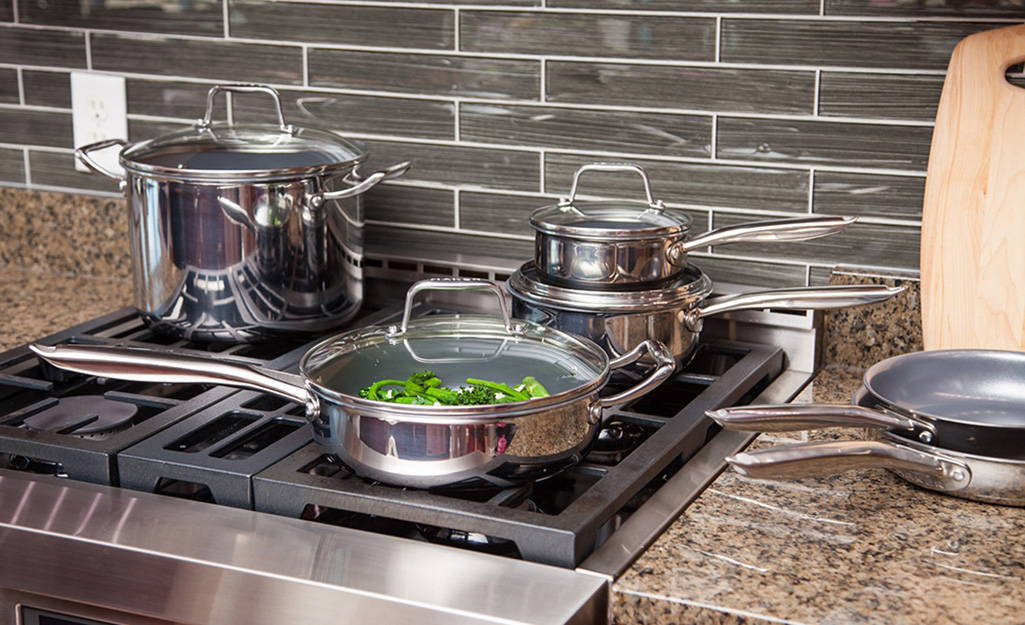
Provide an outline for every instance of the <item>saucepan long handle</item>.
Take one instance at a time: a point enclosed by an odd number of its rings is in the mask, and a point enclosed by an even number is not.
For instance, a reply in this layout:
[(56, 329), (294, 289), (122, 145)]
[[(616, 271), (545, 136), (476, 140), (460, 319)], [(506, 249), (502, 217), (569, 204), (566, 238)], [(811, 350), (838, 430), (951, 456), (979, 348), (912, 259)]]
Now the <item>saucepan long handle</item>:
[(777, 447), (747, 451), (725, 459), (739, 474), (760, 479), (787, 479), (826, 476), (850, 470), (868, 468), (882, 468), (912, 473), (918, 483), (933, 484), (942, 490), (955, 490), (966, 487), (971, 481), (971, 471), (965, 462), (881, 441), (830, 441)]
[(859, 219), (854, 217), (812, 216), (777, 220), (766, 220), (715, 229), (676, 244), (669, 250), (669, 260), (677, 264), (685, 264), (687, 252), (717, 245), (733, 243), (748, 242), (801, 241), (831, 235), (842, 231)]
[(784, 404), (780, 405), (755, 405), (724, 408), (705, 413), (725, 429), (739, 431), (764, 432), (788, 432), (831, 427), (868, 427), (880, 429), (901, 429), (913, 431), (915, 423), (912, 419), (895, 413), (883, 412), (852, 404)]
[(241, 363), (229, 362), (215, 358), (174, 353), (157, 352), (153, 350), (97, 345), (62, 344), (55, 346), (32, 344), (29, 348), (41, 358), (57, 367), (85, 374), (122, 380), (161, 383), (215, 384), (266, 392), (297, 403), (307, 404), (308, 394), (299, 375), (277, 372)]
[(715, 298), (706, 302), (703, 306), (693, 308), (687, 313), (686, 320), (689, 329), (696, 332), (701, 330), (701, 321), (704, 317), (742, 310), (754, 310), (772, 308), (795, 310), (816, 310), (851, 307), (884, 301), (905, 290), (905, 287), (892, 287), (872, 285), (834, 285), (818, 287), (802, 287), (754, 292)]

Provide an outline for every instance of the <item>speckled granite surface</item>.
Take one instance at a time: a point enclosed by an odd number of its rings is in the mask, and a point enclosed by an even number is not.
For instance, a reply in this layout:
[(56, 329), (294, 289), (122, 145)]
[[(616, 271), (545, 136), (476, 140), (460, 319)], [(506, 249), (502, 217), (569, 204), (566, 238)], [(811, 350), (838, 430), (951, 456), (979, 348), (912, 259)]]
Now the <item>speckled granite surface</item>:
[[(1025, 623), (1025, 517), (1025, 510), (969, 502), (917, 488), (883, 470), (864, 470), (831, 477), (774, 482), (747, 479), (727, 470), (614, 585), (613, 610), (616, 624), (768, 625), (781, 623), (838, 625), (870, 623), (902, 625)], [(6, 349), (127, 305), (131, 299), (125, 218), (121, 201), (0, 189), (0, 339), (0, 349)], [(922, 348), (917, 282), (906, 277), (878, 277), (843, 271), (835, 273), (833, 283), (870, 282), (904, 285), (909, 288), (887, 304), (829, 314), (822, 355), (827, 365), (798, 401), (847, 402), (857, 387), (864, 367), (885, 357)], [(761, 436), (755, 448), (806, 438), (801, 435)], [(811, 438), (856, 437), (854, 432), (812, 433)]]

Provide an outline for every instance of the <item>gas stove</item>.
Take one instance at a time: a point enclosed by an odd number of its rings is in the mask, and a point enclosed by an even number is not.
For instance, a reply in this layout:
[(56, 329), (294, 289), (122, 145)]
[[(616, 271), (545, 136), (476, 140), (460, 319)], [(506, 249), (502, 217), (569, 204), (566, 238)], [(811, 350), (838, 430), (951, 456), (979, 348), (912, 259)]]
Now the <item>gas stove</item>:
[[(726, 405), (789, 401), (810, 377), (782, 345), (753, 341), (750, 314), (706, 329), (697, 355), (650, 395), (613, 409), (596, 444), (579, 465), (536, 483), (503, 490), (431, 491), (400, 488), (365, 480), (314, 444), (301, 406), (254, 392), (204, 385), (122, 382), (72, 374), (40, 363), (25, 345), (0, 355), (0, 523), (4, 558), (19, 565), (0, 566), (0, 610), (21, 609), (21, 623), (150, 623), (150, 619), (203, 623), (272, 623), (285, 601), (289, 620), (318, 621), (307, 611), (357, 615), (368, 609), (399, 622), (414, 615), (423, 622), (604, 622), (611, 584), (724, 468), (723, 458), (747, 445), (752, 435), (721, 431), (703, 413)], [(149, 347), (169, 351), (214, 353), (224, 358), (294, 373), (311, 343), (283, 341), (253, 345), (192, 343), (155, 334), (128, 308), (39, 340), (46, 345), (65, 342)], [(155, 591), (145, 580), (185, 570), (218, 586), (210, 605), (185, 609), (169, 606), (166, 590)], [(68, 584), (54, 586), (46, 565), (59, 553), (67, 562), (122, 561), (130, 575), (88, 574), (88, 566)], [(763, 334), (813, 336), (812, 316), (780, 315)], [(351, 327), (392, 322), (402, 317), (399, 305), (368, 306)], [(439, 574), (465, 576), (465, 569), (494, 573), (469, 576), (474, 590), (436, 589)], [(281, 597), (273, 610), (255, 610), (243, 598), (262, 589)], [(112, 596), (108, 582), (160, 597), (157, 601)], [(617, 371), (603, 393), (627, 387), (641, 371)], [(448, 301), (419, 305), (420, 315), (453, 312)], [(433, 596), (397, 583), (401, 579), (438, 591)], [(212, 589), (185, 583), (201, 598)], [(556, 587), (558, 608), (543, 604)]]

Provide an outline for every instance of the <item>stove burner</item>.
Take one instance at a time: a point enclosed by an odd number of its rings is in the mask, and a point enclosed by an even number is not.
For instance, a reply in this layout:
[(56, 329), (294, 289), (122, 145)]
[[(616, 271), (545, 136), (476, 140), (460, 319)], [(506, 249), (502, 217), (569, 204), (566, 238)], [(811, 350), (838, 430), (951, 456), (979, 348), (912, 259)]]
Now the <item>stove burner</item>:
[(107, 399), (102, 396), (71, 396), (59, 399), (55, 404), (23, 420), (24, 426), (29, 429), (69, 434), (85, 438), (99, 438), (128, 428), (139, 409), (135, 404)]
[(647, 438), (648, 434), (644, 427), (638, 424), (616, 420), (612, 420), (600, 432), (594, 445), (587, 455), (587, 460), (593, 463), (605, 465), (615, 465)]

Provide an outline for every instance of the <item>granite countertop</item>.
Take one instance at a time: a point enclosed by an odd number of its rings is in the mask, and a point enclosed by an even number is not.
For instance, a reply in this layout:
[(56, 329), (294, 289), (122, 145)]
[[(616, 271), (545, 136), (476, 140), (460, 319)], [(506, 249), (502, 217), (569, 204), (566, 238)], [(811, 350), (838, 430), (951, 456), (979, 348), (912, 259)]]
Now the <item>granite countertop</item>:
[[(903, 625), (1025, 622), (1025, 514), (1025, 509), (970, 502), (918, 488), (883, 470), (862, 470), (824, 478), (781, 481), (753, 481), (727, 469), (614, 585), (613, 616), (618, 624), (756, 624), (781, 623), (837, 625), (870, 623)], [(131, 301), (131, 274), (127, 257), (125, 208), (116, 200), (0, 189), (0, 203), (18, 210), (0, 211), (0, 352), (129, 305)], [(823, 347), (826, 366), (796, 401), (849, 402), (866, 366), (891, 355), (922, 349), (917, 284), (911, 280), (905, 293), (885, 304), (833, 314)], [(754, 448), (809, 438), (857, 437), (855, 432), (759, 436)], [(865, 282), (862, 276), (834, 271), (834, 283)]]

